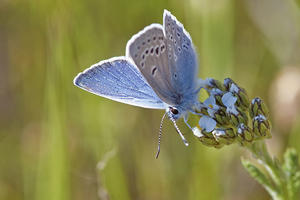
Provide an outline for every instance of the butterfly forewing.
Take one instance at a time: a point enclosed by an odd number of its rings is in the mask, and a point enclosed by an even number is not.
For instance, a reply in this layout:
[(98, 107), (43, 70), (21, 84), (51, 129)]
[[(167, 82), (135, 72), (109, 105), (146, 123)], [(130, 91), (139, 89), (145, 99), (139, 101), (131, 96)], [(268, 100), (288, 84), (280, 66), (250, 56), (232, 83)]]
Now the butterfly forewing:
[(127, 45), (127, 54), (134, 62), (153, 89), (162, 100), (168, 104), (172, 105), (176, 104), (176, 99), (177, 99), (175, 90), (172, 85), (171, 81), (172, 81), (169, 75), (170, 72), (166, 42), (163, 31), (162, 25), (158, 24), (152, 24), (131, 38)]
[(74, 84), (79, 87), (90, 92), (95, 94), (101, 96), (124, 103), (141, 107), (149, 108), (164, 109), (165, 107), (164, 103), (160, 99), (148, 84), (139, 71), (139, 70), (124, 57), (120, 57), (107, 60), (103, 61), (94, 65), (78, 75), (74, 80)]

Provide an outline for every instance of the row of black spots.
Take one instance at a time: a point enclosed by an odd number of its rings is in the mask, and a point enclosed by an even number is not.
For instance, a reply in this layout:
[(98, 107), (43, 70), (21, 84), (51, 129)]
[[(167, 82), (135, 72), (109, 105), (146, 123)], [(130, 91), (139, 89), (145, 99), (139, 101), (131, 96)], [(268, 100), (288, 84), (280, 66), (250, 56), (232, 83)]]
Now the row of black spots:
[(189, 48), (190, 44), (190, 39), (186, 36), (184, 37), (183, 38), (183, 43), (185, 43)]
[(179, 39), (181, 37), (182, 29), (181, 27), (177, 27), (177, 29), (176, 34)]
[(142, 62), (143, 61), (144, 61), (148, 55), (149, 54), (149, 50), (147, 47), (145, 50), (141, 55)]
[(154, 42), (158, 39), (159, 40), (163, 40), (163, 36), (161, 35), (156, 36), (158, 35), (154, 35), (156, 34), (152, 32), (151, 31), (147, 37), (147, 42), (150, 43), (151, 41), (155, 41)]
[(169, 27), (171, 26), (170, 20), (170, 17), (168, 15), (166, 18), (168, 28)]
[(170, 30), (166, 30), (167, 38), (172, 41), (173, 41), (173, 36)]
[(138, 51), (142, 48), (140, 47), (143, 46), (147, 43), (145, 42), (143, 37), (139, 38), (143, 41), (140, 43), (140, 41), (138, 41), (136, 47)]
[(185, 44), (187, 43), (183, 43), (182, 46), (183, 49), (187, 51), (189, 50), (189, 47)]
[(172, 24), (172, 29), (173, 33), (175, 29), (175, 24), (176, 26), (175, 21), (173, 21)]

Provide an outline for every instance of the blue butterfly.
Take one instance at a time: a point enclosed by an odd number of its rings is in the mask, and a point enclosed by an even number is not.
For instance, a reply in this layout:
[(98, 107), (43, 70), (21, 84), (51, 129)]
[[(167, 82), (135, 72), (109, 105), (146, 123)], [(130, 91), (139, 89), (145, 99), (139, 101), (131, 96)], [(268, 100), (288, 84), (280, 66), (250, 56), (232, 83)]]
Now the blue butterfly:
[(199, 88), (197, 78), (198, 67), (195, 49), (194, 49), (191, 38), (180, 22), (168, 11), (164, 9), (163, 20), (163, 25), (159, 24), (151, 24), (135, 35), (128, 41), (126, 48), (126, 56), (116, 57), (106, 60), (100, 61), (76, 76), (74, 80), (75, 85), (87, 91), (112, 100), (140, 107), (155, 109), (165, 109), (166, 111), (161, 122), (157, 157), (160, 150), (160, 140), (163, 120), (167, 114), (174, 126), (187, 147), (188, 143), (177, 126), (175, 121), (183, 116), (188, 127), (187, 118), (188, 112), (194, 112), (195, 108), (199, 104), (198, 97)]

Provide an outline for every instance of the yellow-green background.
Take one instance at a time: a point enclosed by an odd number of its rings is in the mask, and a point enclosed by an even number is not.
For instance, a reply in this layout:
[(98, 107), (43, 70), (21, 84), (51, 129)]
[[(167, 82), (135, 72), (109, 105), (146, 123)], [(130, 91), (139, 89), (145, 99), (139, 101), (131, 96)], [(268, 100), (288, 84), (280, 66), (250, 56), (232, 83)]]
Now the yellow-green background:
[[(98, 199), (107, 192), (110, 199), (176, 200), (191, 199), (270, 199), (268, 195), (256, 182), (252, 180), (241, 166), (240, 156), (250, 157), (236, 144), (218, 150), (203, 146), (180, 121), (179, 124), (191, 145), (185, 148), (170, 122), (165, 123), (161, 154), (158, 160), (154, 159), (156, 149), (159, 125), (163, 111), (142, 109), (115, 102), (93, 95), (73, 86), (72, 80), (76, 74), (98, 61), (115, 56), (124, 55), (126, 43), (132, 35), (151, 23), (162, 23), (163, 9), (168, 9), (182, 22), (192, 37), (201, 63), (199, 74), (200, 78), (211, 77), (221, 80), (229, 76), (246, 89), (250, 97), (261, 96), (271, 109), (274, 136), (269, 142), (270, 151), (280, 157), (286, 146), (294, 146), (300, 152), (299, 99), (291, 105), (289, 103), (277, 104), (280, 98), (286, 99), (277, 89), (276, 82), (285, 73), (294, 70), (299, 80), (300, 52), (300, 4), (298, 0), (144, 0), (0, 0), (0, 200), (65, 200)], [(298, 87), (297, 81), (280, 88), (287, 93), (297, 91), (300, 99), (299, 90), (290, 90), (289, 86)], [(281, 123), (280, 117), (285, 113), (288, 107), (294, 115), (284, 118), (287, 122)]]

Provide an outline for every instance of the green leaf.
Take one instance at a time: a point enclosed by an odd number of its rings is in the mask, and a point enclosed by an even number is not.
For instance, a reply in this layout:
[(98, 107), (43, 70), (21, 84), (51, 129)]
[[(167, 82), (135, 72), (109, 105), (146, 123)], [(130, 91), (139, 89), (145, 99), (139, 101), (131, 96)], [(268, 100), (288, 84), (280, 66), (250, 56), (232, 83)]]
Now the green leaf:
[(242, 158), (241, 161), (244, 167), (252, 177), (264, 187), (269, 193), (273, 198), (273, 199), (277, 199), (274, 197), (278, 196), (278, 193), (267, 176), (265, 176), (265, 174), (253, 164), (248, 160), (246, 160)]

